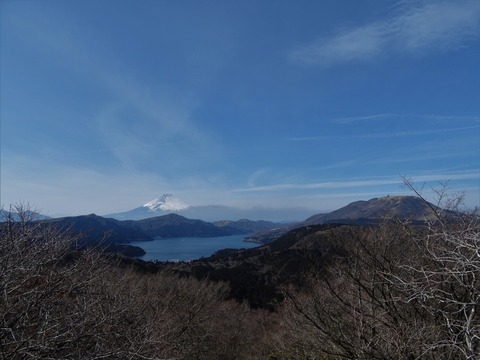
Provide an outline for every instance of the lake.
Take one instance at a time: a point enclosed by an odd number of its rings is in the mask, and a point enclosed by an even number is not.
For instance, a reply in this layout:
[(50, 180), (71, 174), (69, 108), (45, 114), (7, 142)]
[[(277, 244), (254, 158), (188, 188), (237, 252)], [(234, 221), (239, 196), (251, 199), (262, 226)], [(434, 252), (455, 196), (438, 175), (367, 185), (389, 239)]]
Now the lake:
[(130, 245), (141, 247), (147, 254), (139, 258), (146, 261), (156, 260), (161, 261), (187, 261), (209, 256), (219, 250), (227, 248), (252, 248), (260, 245), (256, 243), (248, 242), (243, 241), (245, 235), (234, 235), (232, 236), (208, 237), (190, 237), (162, 238), (151, 241), (133, 242)]

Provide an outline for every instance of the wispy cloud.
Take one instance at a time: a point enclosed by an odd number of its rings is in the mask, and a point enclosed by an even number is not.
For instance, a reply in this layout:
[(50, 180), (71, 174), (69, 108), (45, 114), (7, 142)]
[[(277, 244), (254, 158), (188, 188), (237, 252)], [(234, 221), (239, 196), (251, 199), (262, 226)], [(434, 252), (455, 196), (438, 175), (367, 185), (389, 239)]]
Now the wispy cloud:
[(85, 214), (94, 212), (99, 215), (132, 209), (164, 193), (173, 193), (183, 198), (192, 205), (205, 205), (223, 201), (223, 194), (222, 181), (213, 175), (200, 177), (178, 176), (172, 180), (168, 175), (137, 170), (125, 171), (114, 166), (107, 166), (101, 169), (95, 169), (89, 166), (78, 166), (74, 164), (60, 164), (53, 159), (41, 158), (42, 159), (10, 153), (2, 154), (2, 190), (9, 189), (1, 193), (0, 200), (0, 207), (19, 202), (28, 202), (50, 216), (57, 216)]
[(235, 192), (249, 192), (268, 191), (299, 190), (327, 189), (333, 189), (344, 188), (379, 185), (396, 184), (400, 181), (393, 179), (384, 179), (382, 180), (368, 180), (346, 181), (331, 181), (325, 182), (305, 183), (301, 183), (277, 184), (253, 187), (233, 190)]
[(398, 115), (395, 114), (373, 114), (375, 115), (356, 116), (337, 118), (330, 120), (335, 123), (350, 123), (360, 121), (368, 121), (381, 119), (394, 117)]
[(38, 12), (31, 11), (24, 12), (20, 15), (11, 14), (7, 16), (9, 31), (14, 32), (18, 39), (33, 48), (41, 48), (40, 52), (52, 60), (71, 70), (70, 76), (74, 81), (80, 78), (83, 82), (88, 81), (88, 85), (100, 91), (106, 100), (88, 113), (85, 117), (89, 119), (89, 127), (102, 144), (100, 153), (108, 152), (129, 169), (143, 158), (150, 161), (154, 159), (173, 166), (181, 161), (199, 164), (204, 158), (215, 159), (221, 152), (218, 144), (196, 124), (191, 114), (199, 103), (199, 96), (178, 92), (164, 85), (159, 85), (153, 89), (148, 83), (139, 80), (129, 68), (113, 55), (112, 47), (107, 42), (97, 47), (88, 40), (95, 35), (87, 29), (78, 33), (77, 24), (69, 24), (59, 17), (54, 17), (55, 21), (47, 21), (51, 13), (42, 13), (42, 9), (37, 8)]
[[(401, 176), (390, 176), (388, 177), (383, 177), (346, 181), (342, 180), (334, 181), (315, 182), (305, 183), (294, 183), (276, 184), (246, 188), (234, 189), (233, 192), (272, 192), (290, 190), (324, 190), (348, 188), (359, 188), (373, 186), (395, 185), (399, 185), (403, 184), (403, 180)], [(455, 172), (426, 174), (422, 175), (417, 175), (410, 177), (412, 181), (416, 183), (441, 181), (460, 180), (465, 180), (478, 179), (478, 171), (466, 171), (464, 172)]]
[(343, 31), (295, 49), (291, 54), (292, 60), (300, 64), (325, 66), (345, 62), (369, 60), (386, 53), (396, 53), (400, 52), (419, 53), (430, 50), (437, 51), (448, 51), (464, 46), (468, 41), (479, 37), (480, 25), (480, 2), (476, 0), (452, 1), (428, 1), (409, 2), (396, 14), (386, 19)]
[(342, 135), (323, 135), (319, 136), (299, 137), (291, 138), (290, 141), (320, 141), (328, 139), (362, 139), (385, 138), (392, 137), (415, 136), (419, 136), (431, 134), (442, 133), (446, 133), (480, 128), (480, 125), (470, 126), (453, 128), (439, 129), (435, 129), (412, 131), (399, 131), (393, 132), (371, 133), (360, 134)]
[(380, 53), (385, 46), (386, 40), (386, 32), (376, 25), (371, 25), (354, 29), (340, 33), (329, 39), (320, 40), (310, 44), (304, 45), (294, 51), (291, 55), (292, 60), (299, 63), (310, 65), (329, 65), (338, 61), (347, 62), (357, 60), (367, 60), (374, 57)]
[(330, 122), (335, 123), (344, 124), (358, 122), (388, 121), (409, 120), (432, 121), (436, 122), (451, 121), (463, 121), (476, 123), (480, 123), (480, 116), (452, 115), (424, 114), (412, 114), (404, 113), (406, 114), (396, 113), (384, 113), (380, 114), (363, 115), (344, 117), (331, 119)]

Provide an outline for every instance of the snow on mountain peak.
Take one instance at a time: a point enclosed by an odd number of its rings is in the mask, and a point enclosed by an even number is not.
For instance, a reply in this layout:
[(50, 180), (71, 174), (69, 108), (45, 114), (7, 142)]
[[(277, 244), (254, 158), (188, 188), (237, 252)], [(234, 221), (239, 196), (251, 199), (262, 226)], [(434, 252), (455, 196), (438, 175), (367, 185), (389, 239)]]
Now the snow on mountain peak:
[(173, 212), (185, 210), (191, 206), (179, 199), (174, 197), (172, 194), (165, 194), (147, 203), (142, 206), (154, 211), (159, 211), (157, 210), (166, 211), (171, 211)]

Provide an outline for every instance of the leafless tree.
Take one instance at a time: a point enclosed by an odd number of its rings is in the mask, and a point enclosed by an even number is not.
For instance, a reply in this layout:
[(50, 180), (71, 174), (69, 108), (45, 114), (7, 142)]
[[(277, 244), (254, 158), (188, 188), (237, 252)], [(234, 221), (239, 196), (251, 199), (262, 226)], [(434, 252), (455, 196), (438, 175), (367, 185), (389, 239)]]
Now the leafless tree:
[[(442, 186), (439, 190), (434, 190), (438, 196), (436, 211), (436, 220), (428, 224), (426, 231), (413, 239), (417, 247), (418, 255), (399, 266), (405, 273), (404, 277), (390, 274), (386, 277), (407, 295), (406, 302), (416, 301), (435, 318), (434, 331), (443, 334), (436, 342), (426, 343), (424, 353), (428, 353), (440, 349), (455, 356), (467, 359), (480, 359), (480, 317), (478, 313), (480, 306), (480, 220), (476, 211), (466, 211), (462, 206), (463, 195), (449, 196), (446, 187)], [(409, 181), (405, 181), (406, 186), (427, 202), (419, 190)]]
[(254, 312), (245, 305), (225, 301), (226, 285), (163, 271), (153, 274), (145, 274), (130, 266), (121, 266), (115, 259), (92, 248), (79, 250), (74, 247), (77, 238), (65, 229), (57, 229), (34, 220), (34, 212), (20, 204), (11, 210), (0, 224), (0, 358), (7, 359), (71, 358), (86, 359), (244, 359), (264, 358), (268, 351), (264, 312)]
[[(478, 215), (474, 212), (466, 213), (462, 206), (462, 196), (449, 197), (445, 189), (435, 190), (440, 200), (433, 204), (425, 201), (435, 215), (435, 219), (422, 226), (405, 223), (388, 221), (379, 226), (366, 228), (345, 227), (341, 230), (335, 229), (330, 234), (336, 253), (322, 270), (312, 276), (313, 281), (310, 287), (305, 289), (287, 289), (286, 294), (288, 301), (284, 310), (294, 332), (292, 339), (283, 349), (288, 358), (337, 359), (480, 359), (480, 320), (478, 313), (480, 298), (480, 244)], [(415, 190), (416, 195), (422, 197), (421, 191)]]
[[(398, 273), (397, 265), (411, 255), (411, 248), (405, 238), (401, 224), (384, 224), (383, 226), (365, 229), (347, 226), (331, 231), (330, 237), (337, 252), (323, 269), (312, 276), (313, 281), (309, 289), (287, 291), (288, 302), (286, 308), (288, 319), (294, 320), (292, 327), (298, 329), (297, 350), (302, 345), (303, 351), (307, 351), (312, 359), (346, 358), (351, 359), (412, 359), (419, 353), (418, 337), (425, 331), (427, 314), (419, 307), (406, 305), (397, 300), (402, 294), (393, 284), (385, 280), (384, 273)], [(416, 331), (412, 333), (412, 324), (416, 325)], [(304, 353), (296, 358), (305, 358)]]

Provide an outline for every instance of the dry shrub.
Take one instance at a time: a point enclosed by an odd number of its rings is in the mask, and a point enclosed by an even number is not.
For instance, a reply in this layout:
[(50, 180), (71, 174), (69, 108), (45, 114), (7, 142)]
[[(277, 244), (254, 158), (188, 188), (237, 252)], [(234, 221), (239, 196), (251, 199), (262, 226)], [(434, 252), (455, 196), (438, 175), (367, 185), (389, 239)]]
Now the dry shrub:
[(265, 343), (267, 338), (267, 313), (250, 310), (247, 305), (225, 300), (226, 284), (175, 275), (164, 271), (156, 274), (139, 273), (132, 269), (118, 266), (112, 258), (102, 254), (96, 249), (81, 251), (75, 249), (76, 238), (69, 235), (65, 229), (56, 229), (35, 221), (28, 209), (20, 206), (15, 209), (20, 218), (9, 216), (0, 225), (0, 354), (3, 359), (60, 358), (161, 359), (248, 359), (263, 358), (270, 351)]

